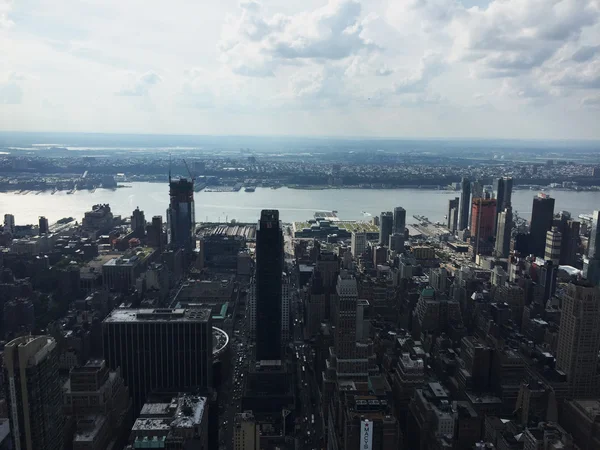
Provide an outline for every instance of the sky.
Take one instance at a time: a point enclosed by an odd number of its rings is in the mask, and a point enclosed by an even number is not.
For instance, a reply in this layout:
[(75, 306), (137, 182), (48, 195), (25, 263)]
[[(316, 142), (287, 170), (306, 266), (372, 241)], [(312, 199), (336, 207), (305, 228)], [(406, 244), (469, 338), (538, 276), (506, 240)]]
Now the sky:
[(262, 0), (170, 0), (0, 0), (0, 131), (50, 131), (235, 135), (349, 136), (448, 138), (600, 139), (600, 0)]

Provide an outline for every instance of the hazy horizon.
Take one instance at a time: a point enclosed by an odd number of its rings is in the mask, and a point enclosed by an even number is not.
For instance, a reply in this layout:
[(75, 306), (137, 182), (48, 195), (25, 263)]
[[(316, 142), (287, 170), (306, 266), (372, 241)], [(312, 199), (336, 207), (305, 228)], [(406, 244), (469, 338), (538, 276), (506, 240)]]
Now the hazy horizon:
[(154, 0), (85, 2), (26, 0), (0, 0), (0, 131), (205, 136), (245, 136), (303, 138), (470, 140), (600, 140), (600, 5), (597, 0), (326, 0), (186, 2), (171, 6)]

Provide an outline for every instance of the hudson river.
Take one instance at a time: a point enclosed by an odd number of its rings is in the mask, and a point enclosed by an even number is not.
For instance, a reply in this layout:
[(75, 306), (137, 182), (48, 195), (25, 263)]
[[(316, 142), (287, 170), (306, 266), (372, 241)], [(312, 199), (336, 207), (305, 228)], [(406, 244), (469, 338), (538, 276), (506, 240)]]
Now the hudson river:
[[(365, 189), (340, 189), (310, 190), (257, 188), (255, 192), (195, 192), (195, 210), (197, 222), (210, 221), (214, 222), (235, 219), (240, 222), (256, 222), (262, 209), (278, 209), (282, 220), (286, 222), (306, 220), (312, 218), (315, 211), (338, 211), (339, 218), (349, 220), (369, 220), (370, 216), (362, 212), (376, 215), (383, 211), (393, 210), (394, 206), (403, 206), (407, 211), (407, 221), (411, 224), (413, 215), (423, 215), (434, 221), (444, 221), (449, 198), (460, 196), (460, 192), (408, 189), (381, 190)], [(38, 216), (46, 216), (51, 223), (61, 218), (71, 216), (81, 221), (85, 211), (90, 210), (93, 204), (109, 203), (114, 214), (129, 216), (137, 206), (144, 211), (147, 220), (156, 215), (165, 216), (169, 201), (167, 184), (139, 182), (126, 185), (130, 187), (113, 190), (98, 189), (94, 192), (84, 190), (69, 194), (64, 191), (55, 193), (45, 192), (38, 194), (31, 192), (25, 195), (12, 192), (0, 193), (0, 221), (5, 213), (13, 213), (17, 224), (37, 223)], [(575, 217), (582, 213), (590, 213), (595, 209), (600, 209), (600, 192), (584, 192), (549, 190), (549, 194), (556, 199), (555, 211), (568, 210)], [(513, 195), (513, 208), (523, 217), (529, 219), (533, 198), (538, 191), (514, 190)]]

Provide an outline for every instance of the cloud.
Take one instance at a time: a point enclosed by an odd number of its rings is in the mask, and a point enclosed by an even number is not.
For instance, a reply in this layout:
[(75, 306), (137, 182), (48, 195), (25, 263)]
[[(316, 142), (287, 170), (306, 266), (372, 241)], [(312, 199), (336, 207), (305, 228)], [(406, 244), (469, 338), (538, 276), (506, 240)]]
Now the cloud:
[(9, 18), (9, 14), (11, 10), (12, 4), (12, 0), (0, 0), (0, 30), (4, 29), (8, 29), (14, 26), (14, 22)]
[(445, 66), (444, 62), (440, 54), (432, 53), (427, 53), (422, 57), (417, 69), (414, 73), (394, 83), (393, 91), (397, 94), (402, 94), (424, 92), (428, 87), (431, 80), (441, 74)]
[(117, 95), (124, 96), (144, 96), (148, 94), (151, 87), (161, 82), (161, 77), (153, 71), (148, 71), (137, 78), (133, 83), (117, 92)]
[(215, 96), (211, 88), (215, 86), (212, 81), (211, 74), (206, 70), (199, 68), (194, 68), (186, 72), (179, 96), (181, 105), (188, 107), (199, 109), (208, 109), (215, 107)]
[(596, 55), (600, 54), (600, 44), (595, 46), (584, 46), (580, 47), (577, 51), (575, 51), (571, 57), (572, 60), (580, 63), (585, 62), (591, 59)]
[(357, 0), (330, 0), (325, 6), (311, 11), (288, 15), (278, 14), (267, 17), (259, 3), (255, 1), (247, 1), (240, 4), (240, 16), (230, 17), (223, 28), (218, 48), (221, 53), (221, 60), (230, 65), (235, 73), (248, 76), (271, 76), (278, 67), (298, 61), (319, 60), (340, 60), (364, 51), (374, 50), (376, 46), (362, 35), (364, 28), (361, 19), (362, 6)]
[(456, 14), (450, 26), (450, 32), (453, 38), (453, 57), (469, 62), (474, 65), (474, 73), (482, 77), (517, 77), (542, 66), (555, 55), (557, 51), (569, 43), (577, 41), (585, 28), (598, 22), (598, 10), (595, 0), (494, 0), (485, 9), (477, 8), (465, 9)]
[(388, 76), (394, 73), (394, 69), (393, 69), (389, 67), (385, 64), (382, 65), (382, 66), (377, 69), (376, 68), (375, 74), (378, 76)]
[(593, 108), (595, 109), (600, 108), (600, 94), (596, 94), (591, 96), (585, 97), (581, 100), (581, 106), (589, 108)]
[(7, 83), (0, 83), (0, 105), (10, 105), (21, 104), (23, 96), (23, 91), (21, 87), (17, 84), (13, 82), (9, 82)]
[(544, 77), (552, 86), (559, 86), (576, 89), (600, 89), (600, 57), (596, 59), (572, 66), (562, 67), (556, 68)]

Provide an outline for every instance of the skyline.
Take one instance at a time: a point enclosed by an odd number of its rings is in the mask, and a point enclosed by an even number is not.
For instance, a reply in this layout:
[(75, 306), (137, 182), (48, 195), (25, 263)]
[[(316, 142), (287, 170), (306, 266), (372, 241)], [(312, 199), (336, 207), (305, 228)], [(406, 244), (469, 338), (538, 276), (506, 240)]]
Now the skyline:
[(600, 117), (600, 6), (596, 0), (390, 1), (325, 0), (297, 2), (224, 1), (213, 4), (184, 4), (167, 11), (159, 2), (53, 2), (0, 0), (0, 58), (5, 62), (0, 72), (0, 130), (80, 132), (217, 136), (355, 137), (369, 138), (598, 140), (600, 132), (595, 125)]

